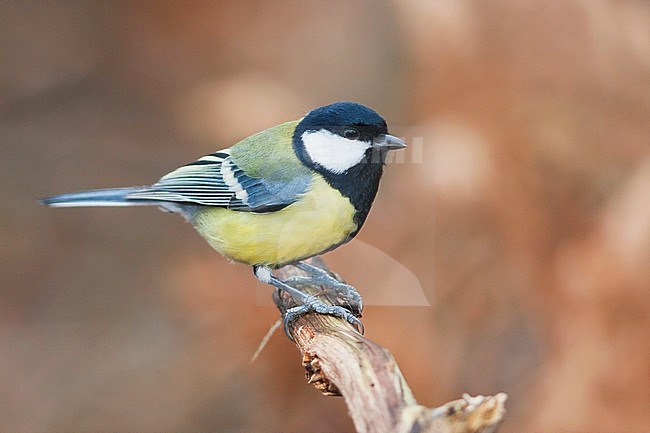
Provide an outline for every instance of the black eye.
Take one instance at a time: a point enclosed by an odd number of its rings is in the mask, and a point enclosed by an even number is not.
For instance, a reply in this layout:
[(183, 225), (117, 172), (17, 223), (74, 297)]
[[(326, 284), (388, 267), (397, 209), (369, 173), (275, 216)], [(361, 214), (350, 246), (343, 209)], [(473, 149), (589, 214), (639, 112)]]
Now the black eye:
[(343, 131), (343, 135), (346, 139), (355, 140), (359, 139), (360, 135), (359, 131), (357, 129), (353, 128), (347, 128)]

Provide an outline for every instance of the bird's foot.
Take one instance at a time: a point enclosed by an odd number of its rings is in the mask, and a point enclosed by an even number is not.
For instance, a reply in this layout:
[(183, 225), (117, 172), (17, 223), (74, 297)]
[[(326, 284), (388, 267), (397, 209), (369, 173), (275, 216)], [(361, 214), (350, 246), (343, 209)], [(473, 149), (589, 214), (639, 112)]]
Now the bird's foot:
[(345, 320), (353, 326), (359, 333), (363, 335), (365, 331), (363, 323), (349, 310), (344, 307), (328, 304), (311, 295), (307, 295), (308, 297), (303, 300), (301, 305), (288, 309), (284, 315), (284, 330), (286, 335), (293, 339), (290, 334), (291, 324), (300, 317), (310, 312), (329, 315), (341, 318)]
[[(358, 332), (364, 334), (364, 327), (362, 323), (353, 312), (344, 307), (327, 303), (321, 300), (316, 296), (303, 292), (292, 285), (322, 285), (332, 287), (328, 284), (315, 282), (312, 277), (294, 277), (303, 279), (295, 280), (293, 276), (283, 281), (272, 275), (271, 268), (259, 266), (254, 268), (255, 274), (260, 281), (271, 285), (280, 290), (287, 292), (299, 305), (288, 309), (284, 315), (284, 330), (286, 335), (293, 340), (290, 330), (293, 322), (301, 316), (310, 312), (335, 316), (343, 319), (355, 327)], [(351, 288), (358, 299), (358, 307), (354, 306), (357, 311), (361, 312), (361, 300), (360, 296), (352, 286), (345, 285), (332, 277), (328, 275), (329, 278), (337, 283)]]
[(294, 286), (318, 286), (332, 289), (336, 294), (340, 296), (339, 300), (343, 303), (348, 305), (354, 312), (361, 313), (363, 308), (362, 299), (360, 295), (353, 286), (343, 283), (341, 283), (336, 280), (338, 284), (330, 284), (320, 277), (308, 276), (292, 276), (281, 280), (285, 283)]
[(352, 306), (360, 313), (363, 309), (363, 304), (361, 296), (354, 286), (342, 282), (337, 279), (328, 272), (321, 268), (305, 262), (299, 262), (294, 265), (299, 269), (309, 274), (307, 277), (295, 276), (285, 279), (284, 282), (291, 284), (311, 285), (322, 286), (333, 289), (338, 294), (342, 296), (345, 300), (352, 301)]

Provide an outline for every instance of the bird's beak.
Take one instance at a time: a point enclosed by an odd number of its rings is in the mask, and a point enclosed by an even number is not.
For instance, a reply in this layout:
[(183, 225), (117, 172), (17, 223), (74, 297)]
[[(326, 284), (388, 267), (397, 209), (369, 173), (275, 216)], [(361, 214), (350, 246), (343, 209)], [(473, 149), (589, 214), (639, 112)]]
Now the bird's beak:
[(388, 134), (386, 134), (377, 138), (373, 141), (373, 145), (390, 150), (395, 150), (404, 148), (407, 146), (405, 142), (399, 138)]

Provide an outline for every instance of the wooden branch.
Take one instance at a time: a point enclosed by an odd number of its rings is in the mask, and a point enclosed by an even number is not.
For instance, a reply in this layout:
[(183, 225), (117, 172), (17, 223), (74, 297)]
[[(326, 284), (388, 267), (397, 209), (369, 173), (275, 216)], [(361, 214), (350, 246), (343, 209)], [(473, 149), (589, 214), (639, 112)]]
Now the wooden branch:
[[(434, 409), (418, 405), (395, 360), (388, 350), (357, 333), (351, 325), (341, 319), (330, 316), (310, 313), (299, 318), (291, 325), (290, 332), (303, 356), (302, 361), (306, 371), (307, 381), (326, 395), (343, 395), (357, 431), (361, 433), (380, 432), (490, 433), (495, 432), (505, 413), (504, 405), (507, 395), (502, 393), (489, 397), (464, 395), (462, 399), (453, 401)], [(274, 296), (276, 303), (282, 314), (295, 305), (293, 299), (284, 292), (276, 292)], [(323, 291), (320, 287), (304, 286), (301, 289), (321, 296), (332, 304), (346, 306), (334, 295)], [(291, 265), (278, 270), (278, 277), (283, 278), (293, 275), (304, 275), (301, 271)], [(336, 277), (341, 279), (330, 271), (321, 259), (315, 258), (309, 262), (326, 270)]]

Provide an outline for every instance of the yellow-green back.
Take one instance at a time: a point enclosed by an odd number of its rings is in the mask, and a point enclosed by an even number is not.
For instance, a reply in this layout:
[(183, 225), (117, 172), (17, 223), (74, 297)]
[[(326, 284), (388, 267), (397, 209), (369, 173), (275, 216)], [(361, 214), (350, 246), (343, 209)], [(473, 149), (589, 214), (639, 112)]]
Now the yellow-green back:
[(303, 165), (296, 156), (292, 144), (293, 134), (299, 120), (285, 123), (268, 129), (250, 136), (231, 147), (231, 157), (240, 168), (245, 171), (248, 176), (256, 178), (263, 178), (269, 181), (290, 181), (301, 175), (309, 174), (311, 170)]

